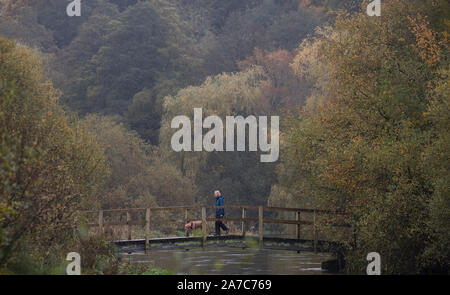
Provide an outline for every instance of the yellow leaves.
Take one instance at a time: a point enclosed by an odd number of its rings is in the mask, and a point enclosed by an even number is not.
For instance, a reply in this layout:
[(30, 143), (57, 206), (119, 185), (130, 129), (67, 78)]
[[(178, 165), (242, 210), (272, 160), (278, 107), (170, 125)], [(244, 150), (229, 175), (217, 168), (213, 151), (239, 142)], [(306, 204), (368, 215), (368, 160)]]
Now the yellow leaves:
[(293, 69), (295, 74), (300, 78), (304, 78), (309, 76), (312, 74), (313, 66), (317, 63), (319, 63), (319, 49), (322, 44), (321, 39), (317, 39), (313, 41), (304, 40), (297, 50), (297, 54), (294, 58), (291, 64), (292, 69)]
[[(33, 228), (26, 227), (38, 234), (40, 239), (63, 237), (54, 237), (57, 231), (63, 231), (69, 215), (83, 202), (83, 198), (90, 198), (101, 183), (101, 178), (105, 168), (105, 158), (100, 148), (92, 139), (85, 129), (77, 128), (77, 118), (69, 118), (57, 103), (58, 94), (49, 81), (43, 82), (39, 62), (28, 49), (15, 46), (10, 42), (0, 38), (0, 72), (7, 83), (8, 95), (1, 94), (0, 101), (2, 109), (0, 115), (2, 122), (0, 129), (2, 133), (8, 134), (8, 138), (20, 137), (20, 144), (6, 143), (6, 148), (13, 154), (11, 162), (16, 165), (14, 173), (8, 173), (6, 180), (0, 177), (0, 189), (7, 202), (17, 201), (17, 220), (9, 219), (8, 232), (13, 235), (24, 226), (25, 220), (34, 220)], [(4, 211), (0, 202), (0, 215)]]
[(66, 170), (66, 167), (62, 166), (63, 165), (58, 165), (56, 170), (61, 171)]
[(430, 66), (434, 66), (440, 62), (440, 45), (436, 37), (436, 33), (429, 26), (430, 24), (426, 16), (425, 17), (418, 14), (415, 18), (408, 16), (410, 24), (409, 30), (414, 34), (416, 38), (416, 42), (415, 46), (418, 53), (421, 58)]
[(446, 27), (446, 31), (445, 29), (442, 34), (443, 34), (443, 44), (449, 44), (450, 30), (450, 19), (445, 19), (444, 22), (444, 26)]
[(359, 135), (355, 137), (350, 140), (354, 143), (358, 143), (361, 142), (361, 136)]

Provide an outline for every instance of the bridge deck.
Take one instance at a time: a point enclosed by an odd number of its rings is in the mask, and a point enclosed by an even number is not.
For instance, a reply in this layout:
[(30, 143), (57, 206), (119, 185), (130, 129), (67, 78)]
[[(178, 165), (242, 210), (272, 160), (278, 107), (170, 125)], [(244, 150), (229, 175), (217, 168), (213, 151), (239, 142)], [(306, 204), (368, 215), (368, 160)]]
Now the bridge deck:
[[(160, 249), (186, 249), (202, 247), (228, 247), (251, 248), (258, 248), (258, 237), (245, 237), (238, 235), (225, 235), (221, 236), (206, 236), (206, 244), (203, 243), (203, 239), (201, 236), (191, 237), (181, 237), (153, 238), (149, 239), (148, 243), (149, 251)], [(310, 240), (304, 240), (268, 237), (264, 237), (262, 248), (267, 249), (275, 249), (301, 251), (314, 251), (314, 241)], [(145, 251), (145, 239), (135, 239), (131, 240), (119, 240), (114, 242), (121, 252)], [(333, 252), (339, 246), (337, 242), (332, 242), (317, 240), (317, 252)]]

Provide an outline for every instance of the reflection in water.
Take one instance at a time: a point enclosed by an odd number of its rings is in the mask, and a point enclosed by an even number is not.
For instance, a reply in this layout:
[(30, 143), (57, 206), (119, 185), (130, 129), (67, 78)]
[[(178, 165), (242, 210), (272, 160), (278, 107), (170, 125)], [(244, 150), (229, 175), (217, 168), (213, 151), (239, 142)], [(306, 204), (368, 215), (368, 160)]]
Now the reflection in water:
[(271, 274), (299, 275), (310, 274), (329, 274), (321, 268), (321, 262), (330, 258), (329, 254), (305, 252), (298, 253), (294, 251), (276, 250), (241, 249), (228, 247), (229, 248), (215, 248), (183, 250), (156, 250), (150, 251), (149, 256), (142, 252), (137, 252), (123, 255), (124, 260), (128, 260), (133, 263), (150, 263), (155, 267), (167, 269), (171, 270), (178, 274), (188, 274), (192, 275), (205, 274), (262, 274), (260, 275)]

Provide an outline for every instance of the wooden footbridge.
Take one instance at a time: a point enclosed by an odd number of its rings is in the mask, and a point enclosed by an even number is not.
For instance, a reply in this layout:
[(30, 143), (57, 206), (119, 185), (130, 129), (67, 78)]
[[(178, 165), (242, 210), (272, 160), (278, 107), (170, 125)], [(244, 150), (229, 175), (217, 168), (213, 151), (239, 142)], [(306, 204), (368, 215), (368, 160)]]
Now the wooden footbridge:
[[(125, 232), (126, 239), (110, 239), (116, 244), (120, 251), (126, 252), (141, 251), (150, 251), (154, 249), (188, 249), (198, 247), (209, 247), (226, 246), (247, 248), (252, 247), (262, 249), (283, 249), (300, 251), (333, 252), (341, 245), (338, 241), (329, 241), (319, 238), (319, 227), (318, 219), (322, 216), (342, 216), (346, 214), (324, 210), (259, 206), (173, 206), (169, 207), (137, 208), (84, 211), (82, 215), (91, 217), (91, 222), (87, 221), (90, 230), (94, 229), (98, 232), (105, 234), (108, 228), (121, 227)], [(202, 220), (203, 227), (190, 236), (187, 230), (180, 237), (180, 230), (178, 236), (166, 237), (152, 237), (152, 227), (158, 228), (161, 224), (161, 219), (165, 219), (171, 214), (175, 214), (176, 210), (178, 215), (184, 215), (182, 219), (178, 218), (177, 227), (184, 230), (184, 225), (193, 220)], [(240, 217), (234, 218), (227, 217), (220, 220), (226, 223), (238, 224), (237, 230), (233, 230), (235, 234), (216, 236), (207, 233), (214, 228), (214, 224), (211, 225), (207, 222), (214, 222), (220, 219), (207, 216), (207, 210), (212, 210), (223, 207), (227, 212), (228, 217), (231, 210), (240, 212)], [(264, 227), (267, 224), (295, 225), (295, 237), (288, 238), (264, 236)], [(336, 222), (334, 217), (332, 222), (328, 224), (334, 227), (350, 228), (344, 222)], [(137, 227), (141, 229), (136, 232), (143, 234), (144, 238), (132, 238), (132, 227)], [(294, 215), (295, 219), (282, 219), (274, 218), (283, 215)], [(160, 220), (159, 222), (150, 220), (155, 218)], [(264, 217), (265, 213), (272, 216)], [(248, 226), (254, 224), (257, 226)]]

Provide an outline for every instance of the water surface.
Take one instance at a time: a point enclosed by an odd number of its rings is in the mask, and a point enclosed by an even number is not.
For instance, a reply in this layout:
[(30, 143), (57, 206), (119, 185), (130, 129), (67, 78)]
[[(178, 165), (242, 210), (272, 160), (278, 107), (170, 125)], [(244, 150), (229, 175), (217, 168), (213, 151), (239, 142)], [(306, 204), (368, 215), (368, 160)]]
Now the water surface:
[(123, 254), (123, 260), (135, 263), (142, 263), (151, 264), (155, 267), (168, 269), (178, 274), (200, 275), (205, 274), (250, 275), (266, 275), (270, 274), (289, 275), (310, 275), (331, 274), (321, 269), (321, 262), (331, 258), (330, 254), (322, 253), (303, 252), (299, 253), (295, 251), (262, 249), (262, 250), (249, 248), (245, 249), (228, 247), (222, 248), (195, 248), (188, 251), (182, 249), (172, 250), (153, 250), (147, 255), (143, 252), (136, 252), (129, 254)]

